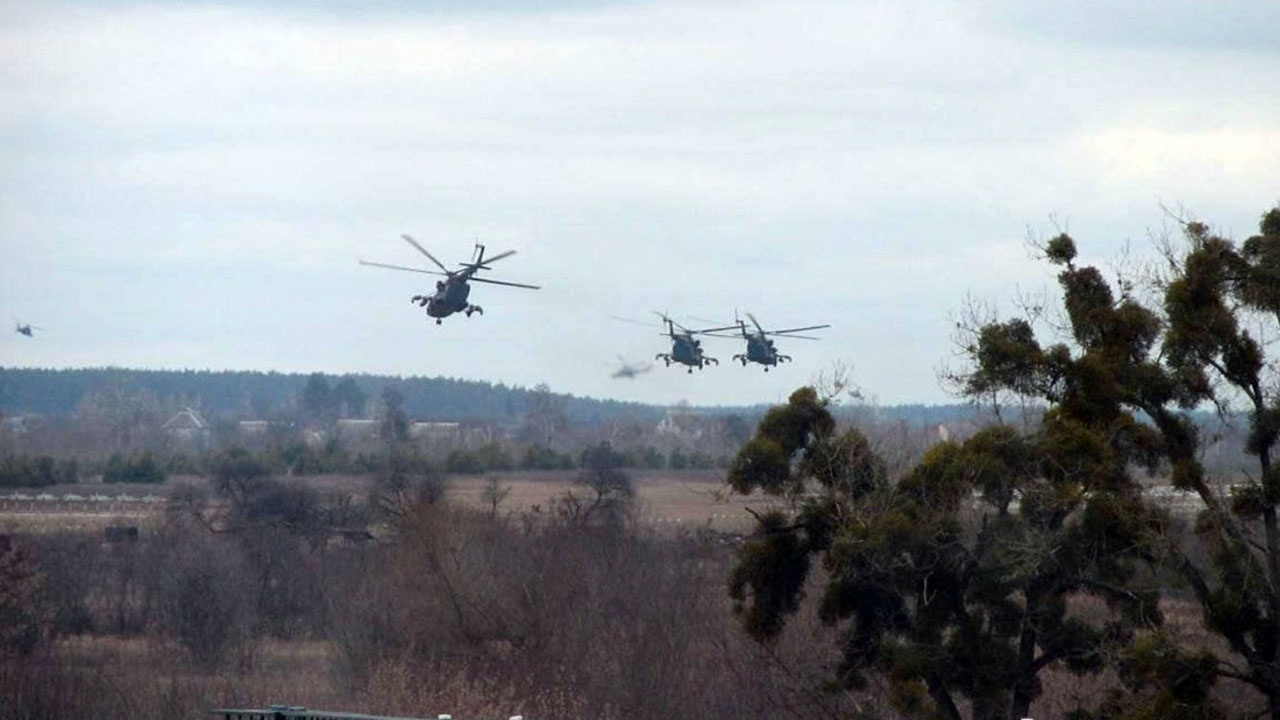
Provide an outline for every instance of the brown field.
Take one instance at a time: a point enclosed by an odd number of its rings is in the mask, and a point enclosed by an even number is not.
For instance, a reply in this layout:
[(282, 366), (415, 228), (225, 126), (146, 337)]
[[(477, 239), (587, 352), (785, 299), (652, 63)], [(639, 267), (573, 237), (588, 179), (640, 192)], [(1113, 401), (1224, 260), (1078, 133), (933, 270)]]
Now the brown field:
[[(722, 470), (695, 470), (691, 471), (633, 471), (631, 475), (641, 522), (663, 527), (695, 529), (706, 528), (724, 532), (748, 531), (753, 519), (747, 509), (758, 510), (776, 501), (760, 496), (746, 498), (732, 494), (724, 483)], [(133, 502), (99, 503), (84, 501), (0, 501), (0, 533), (38, 533), (64, 531), (96, 531), (112, 525), (131, 525), (146, 528), (160, 524), (165, 504)], [(590, 491), (574, 484), (575, 472), (514, 471), (478, 476), (451, 476), (446, 497), (464, 506), (488, 508), (483, 494), (492, 477), (508, 492), (498, 508), (499, 513), (517, 515), (537, 509), (548, 510), (555, 499), (569, 491), (583, 497)], [(168, 496), (175, 488), (188, 484), (207, 485), (207, 480), (192, 476), (180, 476), (160, 485), (106, 485), (90, 483), (54, 486), (24, 493), (30, 495), (45, 493), (61, 498), (68, 494), (88, 497), (94, 494), (141, 497), (148, 495)], [(359, 503), (365, 500), (373, 482), (371, 477), (325, 475), (295, 479), (320, 491), (348, 494)]]
[[(722, 471), (640, 471), (632, 473), (633, 485), (642, 520), (661, 525), (683, 526), (689, 528), (706, 527), (723, 531), (739, 531), (748, 529), (753, 519), (747, 509), (759, 509), (773, 501), (763, 497), (744, 498), (731, 493), (725, 484)], [(518, 472), (495, 474), (500, 486), (511, 489), (500, 507), (500, 512), (522, 513), (538, 506), (546, 509), (555, 498), (569, 491), (583, 496), (587, 489), (573, 485), (573, 473)], [(448, 497), (464, 505), (484, 507), (482, 494), (490, 476), (452, 477)]]

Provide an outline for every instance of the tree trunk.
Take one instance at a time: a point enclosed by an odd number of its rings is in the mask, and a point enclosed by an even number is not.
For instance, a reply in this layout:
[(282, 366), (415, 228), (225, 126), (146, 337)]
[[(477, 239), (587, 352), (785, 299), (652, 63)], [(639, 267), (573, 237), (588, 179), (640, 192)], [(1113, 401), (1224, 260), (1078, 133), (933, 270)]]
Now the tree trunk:
[(937, 706), (939, 715), (947, 720), (964, 720), (963, 717), (946, 687), (939, 679), (931, 675), (926, 682), (930, 695)]
[(1035, 662), (1035, 650), (1037, 642), (1037, 635), (1029, 620), (1031, 613), (1031, 601), (1028, 597), (1028, 609), (1024, 616), (1019, 643), (1017, 666), (1018, 676), (1014, 686), (1009, 716), (1010, 720), (1017, 720), (1028, 717), (1036, 675)]
[[(1277, 523), (1276, 505), (1273, 501), (1267, 503), (1263, 513), (1267, 554), (1268, 585), (1267, 589), (1270, 606), (1273, 641), (1263, 660), (1265, 664), (1261, 669), (1268, 679), (1266, 690), (1272, 720), (1280, 720), (1280, 671), (1276, 667), (1277, 653), (1280, 648), (1280, 528)], [(1269, 498), (1274, 497), (1274, 490), (1266, 486), (1271, 480), (1271, 459), (1270, 448), (1264, 447), (1259, 454), (1264, 495)]]

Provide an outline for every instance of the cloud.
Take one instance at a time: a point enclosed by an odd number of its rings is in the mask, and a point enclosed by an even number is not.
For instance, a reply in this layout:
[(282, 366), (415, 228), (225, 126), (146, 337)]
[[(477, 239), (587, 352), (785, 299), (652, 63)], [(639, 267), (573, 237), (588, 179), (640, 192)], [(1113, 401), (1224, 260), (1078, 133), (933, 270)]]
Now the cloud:
[[(8, 4), (0, 35), (0, 138), (0, 305), (36, 309), (65, 339), (40, 346), (32, 362), (69, 363), (96, 356), (136, 364), (180, 362), (426, 373), (485, 378), (640, 399), (743, 403), (783, 396), (813, 368), (852, 358), (864, 386), (883, 399), (938, 399), (932, 368), (949, 353), (947, 318), (967, 293), (1000, 298), (1045, 283), (1045, 271), (1024, 255), (1023, 236), (1055, 215), (1067, 219), (1080, 242), (1111, 250), (1160, 217), (1159, 202), (1186, 204), (1201, 216), (1246, 231), (1275, 196), (1279, 98), (1266, 87), (1280, 72), (1280, 51), (1246, 41), (1240, 48), (1206, 39), (1208, 6), (1174, 7), (1142, 34), (1089, 34), (1108, 17), (1087, 7), (1071, 17), (1018, 4), (823, 2), (556, 3), (533, 10), (503, 2), (429, 10), (391, 1), (359, 14), (334, 3)], [(781, 326), (826, 322), (836, 325), (823, 341), (795, 349), (804, 362), (786, 373), (655, 373), (621, 390), (606, 375), (617, 353), (644, 358), (664, 349), (658, 336), (606, 320), (609, 314), (646, 314), (652, 308), (720, 318), (736, 307)], [(535, 293), (489, 287), (475, 291), (487, 315), (434, 327), (407, 303), (422, 278), (356, 266), (359, 257), (402, 265), (420, 260), (397, 236), (410, 231), (449, 263), (468, 257), (473, 240), (522, 251), (493, 276), (545, 285)], [(1121, 9), (1115, 26), (1133, 28), (1146, 14)], [(1266, 27), (1266, 12), (1246, 15)]]

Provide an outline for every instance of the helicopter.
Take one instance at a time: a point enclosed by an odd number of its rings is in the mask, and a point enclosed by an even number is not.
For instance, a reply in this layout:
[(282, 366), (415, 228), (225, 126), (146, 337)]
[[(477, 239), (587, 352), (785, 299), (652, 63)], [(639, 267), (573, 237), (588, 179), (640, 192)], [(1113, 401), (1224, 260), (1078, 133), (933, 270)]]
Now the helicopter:
[(28, 337), (34, 337), (34, 331), (43, 329), (39, 327), (29, 324), (24, 324), (15, 322), (15, 332)]
[(467, 282), (473, 281), (536, 290), (538, 286), (474, 277), (479, 270), (491, 270), (488, 264), (515, 254), (515, 249), (485, 258), (485, 245), (476, 242), (472, 263), (458, 263), (464, 269), (450, 271), (428, 251), (410, 236), (402, 235), (403, 239), (430, 260), (439, 270), (421, 269), (361, 260), (360, 264), (375, 267), (428, 274), (443, 275), (445, 279), (437, 281), (435, 291), (429, 295), (414, 295), (410, 301), (425, 308), (428, 316), (436, 318), (436, 325), (442, 324), (442, 319), (457, 312), (463, 312), (469, 317), (474, 313), (484, 314), (483, 308), (468, 302), (470, 287)]
[[(725, 328), (715, 328), (705, 331), (709, 334), (728, 329), (737, 328), (747, 343), (746, 353), (734, 355), (733, 359), (740, 362), (744, 367), (750, 362), (761, 364), (767, 373), (770, 366), (775, 366), (782, 362), (790, 362), (792, 357), (778, 353), (771, 336), (782, 336), (801, 339), (818, 340), (819, 338), (792, 333), (828, 328), (829, 324), (802, 327), (779, 330), (764, 330), (753, 314), (748, 311), (747, 316), (755, 327), (755, 331), (748, 330), (745, 322), (735, 314), (736, 325)], [(734, 337), (732, 336), (714, 335), (718, 337)]]
[(672, 349), (670, 353), (659, 353), (654, 358), (663, 360), (668, 368), (673, 362), (687, 365), (690, 374), (695, 367), (702, 369), (708, 364), (719, 364), (717, 359), (704, 355), (701, 346), (701, 341), (693, 337), (697, 334), (703, 334), (709, 332), (705, 330), (691, 330), (677, 323), (668, 316), (654, 311), (666, 324), (668, 332), (660, 333), (672, 339)]
[(640, 375), (648, 372), (652, 369), (652, 365), (648, 363), (642, 364), (628, 362), (623, 356), (618, 356), (619, 366), (611, 375), (612, 378), (618, 378), (633, 379)]

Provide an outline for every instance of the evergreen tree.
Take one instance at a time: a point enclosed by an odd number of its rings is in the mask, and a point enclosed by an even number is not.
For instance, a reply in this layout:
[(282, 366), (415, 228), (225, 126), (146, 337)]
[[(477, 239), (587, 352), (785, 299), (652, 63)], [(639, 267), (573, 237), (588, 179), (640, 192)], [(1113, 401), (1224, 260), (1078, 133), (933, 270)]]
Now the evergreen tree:
[[(1268, 341), (1280, 335), (1280, 207), (1263, 215), (1260, 233), (1239, 246), (1197, 222), (1184, 223), (1184, 244), (1166, 247), (1167, 269), (1157, 282), (1162, 305), (1149, 308), (1136, 299), (1126, 278), (1113, 289), (1097, 268), (1077, 265), (1075, 241), (1064, 233), (1044, 245), (1046, 259), (1062, 268), (1059, 278), (1071, 339), (1043, 348), (1026, 318), (976, 326), (967, 349), (973, 370), (961, 379), (966, 393), (983, 398), (1002, 391), (1047, 403), (1043, 432), (1071, 427), (1076, 458), (1105, 457), (1168, 466), (1174, 487), (1195, 492), (1206, 506), (1195, 526), (1196, 538), (1164, 532), (1143, 537), (1152, 555), (1180, 575), (1203, 610), (1205, 626), (1222, 637), (1233, 654), (1203, 662), (1205, 650), (1184, 650), (1149, 636), (1131, 649), (1130, 666), (1146, 670), (1121, 674), (1140, 694), (1143, 712), (1186, 706), (1189, 697), (1199, 698), (1194, 717), (1211, 717), (1220, 711), (1203, 691), (1218, 677), (1232, 677), (1254, 686), (1267, 700), (1269, 717), (1280, 718), (1280, 672), (1276, 665), (1280, 638), (1280, 534), (1275, 507), (1280, 500), (1280, 474), (1274, 462), (1280, 430), (1280, 370), (1275, 357), (1267, 357)], [(1225, 410), (1242, 401), (1250, 418), (1246, 482), (1233, 484), (1227, 503), (1199, 460), (1199, 433), (1190, 411), (1207, 402)], [(1113, 519), (1114, 526), (1143, 522), (1156, 512), (1131, 505)], [(1125, 464), (1113, 461), (1107, 484), (1116, 488), (1131, 485)]]
[[(823, 621), (844, 626), (837, 683), (862, 688), (873, 674), (888, 679), (893, 706), (906, 716), (960, 719), (967, 701), (976, 720), (1026, 717), (1046, 669), (1056, 666), (1080, 674), (1099, 671), (1108, 650), (1126, 642), (1135, 629), (1159, 623), (1154, 591), (1133, 587), (1147, 535), (1160, 529), (1159, 518), (1145, 513), (1136, 487), (1122, 481), (1120, 468), (1131, 458), (1080, 445), (1080, 429), (1067, 423), (1048, 428), (1043, 435), (1026, 439), (1004, 425), (986, 429), (962, 444), (939, 444), (906, 476), (891, 482), (884, 462), (857, 429), (840, 431), (824, 400), (811, 388), (801, 388), (783, 406), (772, 408), (730, 466), (729, 481), (738, 493), (762, 492), (791, 500), (790, 509), (761, 514), (755, 536), (742, 549), (730, 581), (730, 593), (750, 634), (765, 642), (782, 632), (787, 616), (798, 610), (813, 558), (821, 558), (828, 579), (818, 606)], [(1068, 614), (1071, 599), (1087, 595), (1103, 599), (1111, 612), (1094, 623)]]

